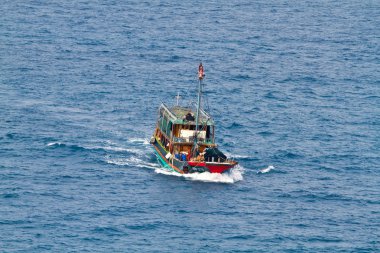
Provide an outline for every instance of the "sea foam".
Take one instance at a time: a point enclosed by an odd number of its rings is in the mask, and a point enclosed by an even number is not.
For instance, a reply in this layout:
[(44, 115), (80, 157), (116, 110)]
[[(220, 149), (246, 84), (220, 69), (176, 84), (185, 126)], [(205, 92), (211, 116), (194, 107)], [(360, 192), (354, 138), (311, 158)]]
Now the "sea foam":
[(212, 173), (206, 172), (202, 173), (180, 174), (176, 172), (167, 170), (167, 169), (160, 167), (162, 168), (156, 168), (155, 171), (156, 173), (161, 174), (172, 176), (182, 177), (188, 180), (207, 182), (220, 183), (234, 183), (243, 180), (244, 169), (241, 165), (237, 165), (236, 167), (232, 169), (228, 172), (222, 174), (218, 173)]

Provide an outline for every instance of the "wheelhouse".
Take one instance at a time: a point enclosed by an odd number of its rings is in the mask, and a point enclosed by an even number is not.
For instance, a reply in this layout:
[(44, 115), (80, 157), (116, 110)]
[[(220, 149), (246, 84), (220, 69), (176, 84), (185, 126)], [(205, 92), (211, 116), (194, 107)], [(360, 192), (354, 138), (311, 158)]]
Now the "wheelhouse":
[(203, 152), (206, 147), (215, 147), (215, 127), (214, 122), (210, 116), (205, 111), (201, 110), (198, 121), (198, 131), (196, 131), (197, 127), (195, 122), (194, 113), (191, 108), (175, 106), (169, 109), (163, 102), (159, 108), (159, 114), (157, 122), (156, 131), (155, 135), (164, 148), (173, 154), (186, 154), (187, 156), (191, 153), (194, 140), (196, 137), (199, 150), (199, 152)]

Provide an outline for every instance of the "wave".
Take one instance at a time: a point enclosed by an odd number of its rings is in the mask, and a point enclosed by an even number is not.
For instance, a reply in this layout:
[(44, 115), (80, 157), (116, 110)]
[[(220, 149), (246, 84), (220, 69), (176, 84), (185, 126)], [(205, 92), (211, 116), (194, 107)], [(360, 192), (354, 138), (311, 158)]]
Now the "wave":
[(145, 145), (148, 145), (149, 143), (148, 139), (144, 138), (132, 138), (128, 140), (128, 142), (133, 143), (141, 143)]
[(58, 142), (52, 142), (50, 143), (49, 143), (45, 146), (52, 147), (67, 146), (65, 144)]
[(160, 167), (162, 168), (156, 168), (155, 171), (156, 173), (161, 174), (172, 176), (175, 176), (184, 178), (187, 180), (206, 182), (219, 183), (227, 183), (231, 184), (243, 180), (243, 175), (245, 170), (243, 166), (237, 165), (237, 166), (229, 171), (229, 172), (221, 174), (219, 173), (212, 173), (206, 172), (202, 173), (180, 174), (176, 172), (167, 170), (167, 169)]
[(66, 148), (66, 147), (72, 150), (85, 150), (86, 148), (76, 145), (68, 145), (64, 143), (58, 142), (50, 142), (52, 143), (49, 143), (45, 146), (52, 148)]
[(113, 158), (107, 157), (105, 158), (105, 162), (109, 164), (112, 164), (120, 166), (126, 166), (137, 167), (146, 168), (155, 169), (159, 168), (159, 165), (157, 163), (153, 163), (147, 162), (142, 159), (135, 156), (127, 158)]
[(96, 146), (92, 147), (86, 147), (86, 149), (93, 150), (102, 150), (106, 151), (121, 152), (126, 152), (135, 154), (140, 155), (144, 154), (145, 152), (144, 150), (133, 148), (118, 147), (110, 146)]
[(227, 151), (222, 152), (228, 157), (239, 158), (248, 159), (246, 158), (251, 158), (251, 156), (247, 155), (243, 155), (233, 154)]
[(93, 150), (120, 152), (126, 152), (138, 155), (142, 155), (148, 152), (145, 150), (140, 149), (136, 148), (130, 148), (115, 146), (82, 146), (70, 144), (67, 144), (59, 142), (51, 142), (46, 145), (47, 147), (56, 148), (61, 148), (66, 147), (74, 149)]
[(124, 151), (131, 152), (132, 152), (132, 153), (137, 151), (138, 150), (131, 149), (120, 147), (105, 146), (105, 147), (100, 146), (96, 146), (96, 147), (93, 148), (96, 149), (101, 149), (109, 151), (124, 152)]
[(235, 160), (239, 162), (242, 161), (250, 161), (257, 160), (257, 157), (250, 155), (244, 155), (234, 154), (227, 152), (222, 152), (230, 159)]
[(245, 127), (241, 124), (236, 122), (234, 122), (229, 126), (227, 126), (227, 129), (232, 129)]
[(232, 154), (228, 152), (224, 152), (225, 155), (230, 158), (239, 159), (247, 159), (251, 158), (251, 156), (245, 155)]
[(257, 174), (264, 174), (270, 172), (272, 169), (273, 171), (275, 167), (271, 165), (268, 166), (268, 167), (261, 169), (258, 171), (257, 170)]

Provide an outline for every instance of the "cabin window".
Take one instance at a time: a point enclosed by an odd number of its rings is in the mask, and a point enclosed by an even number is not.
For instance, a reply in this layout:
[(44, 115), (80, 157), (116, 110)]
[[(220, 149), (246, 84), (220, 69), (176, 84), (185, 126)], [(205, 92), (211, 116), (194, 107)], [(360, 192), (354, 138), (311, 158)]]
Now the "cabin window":
[(172, 127), (173, 123), (165, 117), (163, 117), (160, 123), (160, 127), (161, 131), (165, 133), (168, 136), (170, 136), (172, 129)]
[(166, 130), (168, 130), (166, 132), (168, 137), (169, 135), (170, 137), (170, 134), (172, 130), (172, 124), (173, 126), (172, 122), (169, 121), (169, 123)]
[(165, 117), (163, 117), (161, 122), (161, 126), (160, 127), (162, 131), (166, 133), (167, 121)]
[(162, 129), (164, 118), (162, 117), (160, 121), (160, 128), (162, 131)]

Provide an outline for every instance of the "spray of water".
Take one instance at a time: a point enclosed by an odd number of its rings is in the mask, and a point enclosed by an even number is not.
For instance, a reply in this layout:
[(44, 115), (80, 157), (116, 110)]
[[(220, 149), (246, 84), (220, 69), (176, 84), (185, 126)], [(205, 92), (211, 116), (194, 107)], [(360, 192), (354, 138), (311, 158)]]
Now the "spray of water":
[(207, 182), (220, 183), (234, 183), (243, 180), (244, 168), (239, 165), (232, 169), (228, 172), (222, 174), (216, 173), (212, 173), (206, 172), (202, 173), (180, 174), (176, 172), (167, 170), (168, 169), (162, 168), (156, 168), (155, 171), (156, 173), (161, 174), (173, 176), (182, 177), (188, 180)]

